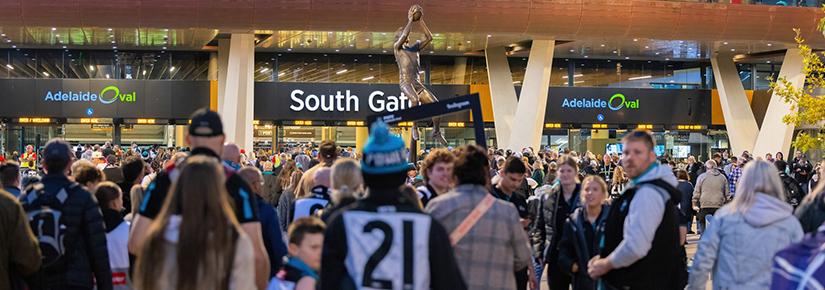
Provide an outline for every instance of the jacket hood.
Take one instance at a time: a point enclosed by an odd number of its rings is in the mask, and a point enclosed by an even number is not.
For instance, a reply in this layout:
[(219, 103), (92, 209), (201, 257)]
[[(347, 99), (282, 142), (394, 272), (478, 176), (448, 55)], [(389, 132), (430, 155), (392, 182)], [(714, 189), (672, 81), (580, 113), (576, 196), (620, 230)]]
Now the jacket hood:
[(180, 215), (173, 215), (169, 217), (169, 221), (165, 228), (163, 236), (165, 240), (171, 243), (176, 244), (178, 243), (180, 231), (180, 226), (182, 218)]
[(713, 176), (717, 176), (721, 175), (721, 172), (717, 169), (712, 169), (714, 170), (707, 171), (706, 174), (713, 175)]
[(755, 202), (743, 215), (745, 221), (749, 224), (756, 227), (763, 227), (775, 223), (792, 215), (792, 207), (788, 204), (778, 199), (762, 193), (757, 193), (756, 196)]
[(661, 179), (675, 187), (678, 185), (678, 182), (672, 171), (671, 167), (655, 163), (654, 162), (653, 168), (649, 169), (639, 177), (633, 180), (634, 183), (639, 183), (643, 182), (657, 179)]

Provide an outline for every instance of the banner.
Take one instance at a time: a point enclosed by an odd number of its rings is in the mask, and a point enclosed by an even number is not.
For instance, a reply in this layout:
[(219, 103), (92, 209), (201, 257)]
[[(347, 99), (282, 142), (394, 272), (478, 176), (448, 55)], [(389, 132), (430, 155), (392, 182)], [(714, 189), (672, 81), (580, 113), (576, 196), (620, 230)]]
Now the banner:
[(208, 81), (139, 80), (40, 79), (1, 79), (0, 84), (0, 100), (4, 100), (0, 106), (0, 117), (21, 117), (26, 116), (68, 118), (139, 118), (186, 119), (198, 108), (209, 106), (210, 94)]

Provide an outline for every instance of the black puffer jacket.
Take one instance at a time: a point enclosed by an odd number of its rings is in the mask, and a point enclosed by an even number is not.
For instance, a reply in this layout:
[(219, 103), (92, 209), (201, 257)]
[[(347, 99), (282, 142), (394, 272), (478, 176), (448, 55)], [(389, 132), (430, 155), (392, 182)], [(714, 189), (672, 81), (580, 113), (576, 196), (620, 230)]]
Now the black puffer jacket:
[[(545, 185), (537, 189), (535, 195), (528, 204), (529, 211), (537, 213), (536, 220), (530, 226), (528, 230), (534, 257), (546, 259), (549, 252), (547, 247), (558, 246), (554, 244), (554, 234), (561, 234), (562, 229), (556, 229), (556, 215), (558, 211), (560, 198), (564, 195), (561, 192), (562, 186), (560, 183), (555, 185)], [(573, 209), (580, 207), (578, 197), (572, 199), (574, 203)], [(580, 189), (578, 184), (573, 194), (577, 196)], [(568, 214), (564, 213), (566, 219)]]
[[(65, 239), (66, 252), (64, 257), (66, 261), (66, 268), (64, 273), (46, 273), (42, 270), (29, 279), (31, 289), (49, 289), (82, 288), (91, 289), (96, 285), (98, 290), (112, 290), (112, 279), (107, 248), (106, 233), (102, 214), (95, 199), (86, 189), (79, 187), (75, 190), (66, 190), (70, 194), (64, 203), (61, 220), (66, 227), (64, 235)], [(47, 175), (42, 179), (42, 183), (47, 193), (55, 193), (74, 184), (65, 175), (57, 174), (53, 175)], [(25, 207), (29, 194), (34, 194), (29, 190), (19, 198)]]

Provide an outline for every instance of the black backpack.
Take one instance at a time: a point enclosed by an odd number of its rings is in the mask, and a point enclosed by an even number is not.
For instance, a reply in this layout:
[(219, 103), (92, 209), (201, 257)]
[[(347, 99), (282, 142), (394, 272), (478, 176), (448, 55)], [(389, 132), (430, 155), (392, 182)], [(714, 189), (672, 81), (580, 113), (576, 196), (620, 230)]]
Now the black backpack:
[(21, 202), (29, 220), (29, 224), (39, 243), (41, 254), (42, 264), (41, 268), (47, 272), (57, 271), (58, 272), (65, 270), (65, 259), (67, 240), (67, 233), (63, 211), (66, 203), (70, 196), (81, 189), (80, 185), (72, 182), (69, 186), (62, 188), (57, 193), (47, 193), (42, 183), (37, 183), (29, 187), (25, 196), (21, 198)]

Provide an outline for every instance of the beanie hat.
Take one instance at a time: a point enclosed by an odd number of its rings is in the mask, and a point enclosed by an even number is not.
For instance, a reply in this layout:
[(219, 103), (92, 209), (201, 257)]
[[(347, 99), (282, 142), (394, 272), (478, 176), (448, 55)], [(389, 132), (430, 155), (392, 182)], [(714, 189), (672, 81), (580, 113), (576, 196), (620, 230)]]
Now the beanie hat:
[(371, 125), (370, 135), (363, 149), (361, 164), (362, 172), (370, 174), (386, 174), (402, 172), (406, 172), (409, 168), (409, 164), (407, 160), (405, 144), (402, 138), (389, 132), (389, 128), (384, 122), (379, 120)]

